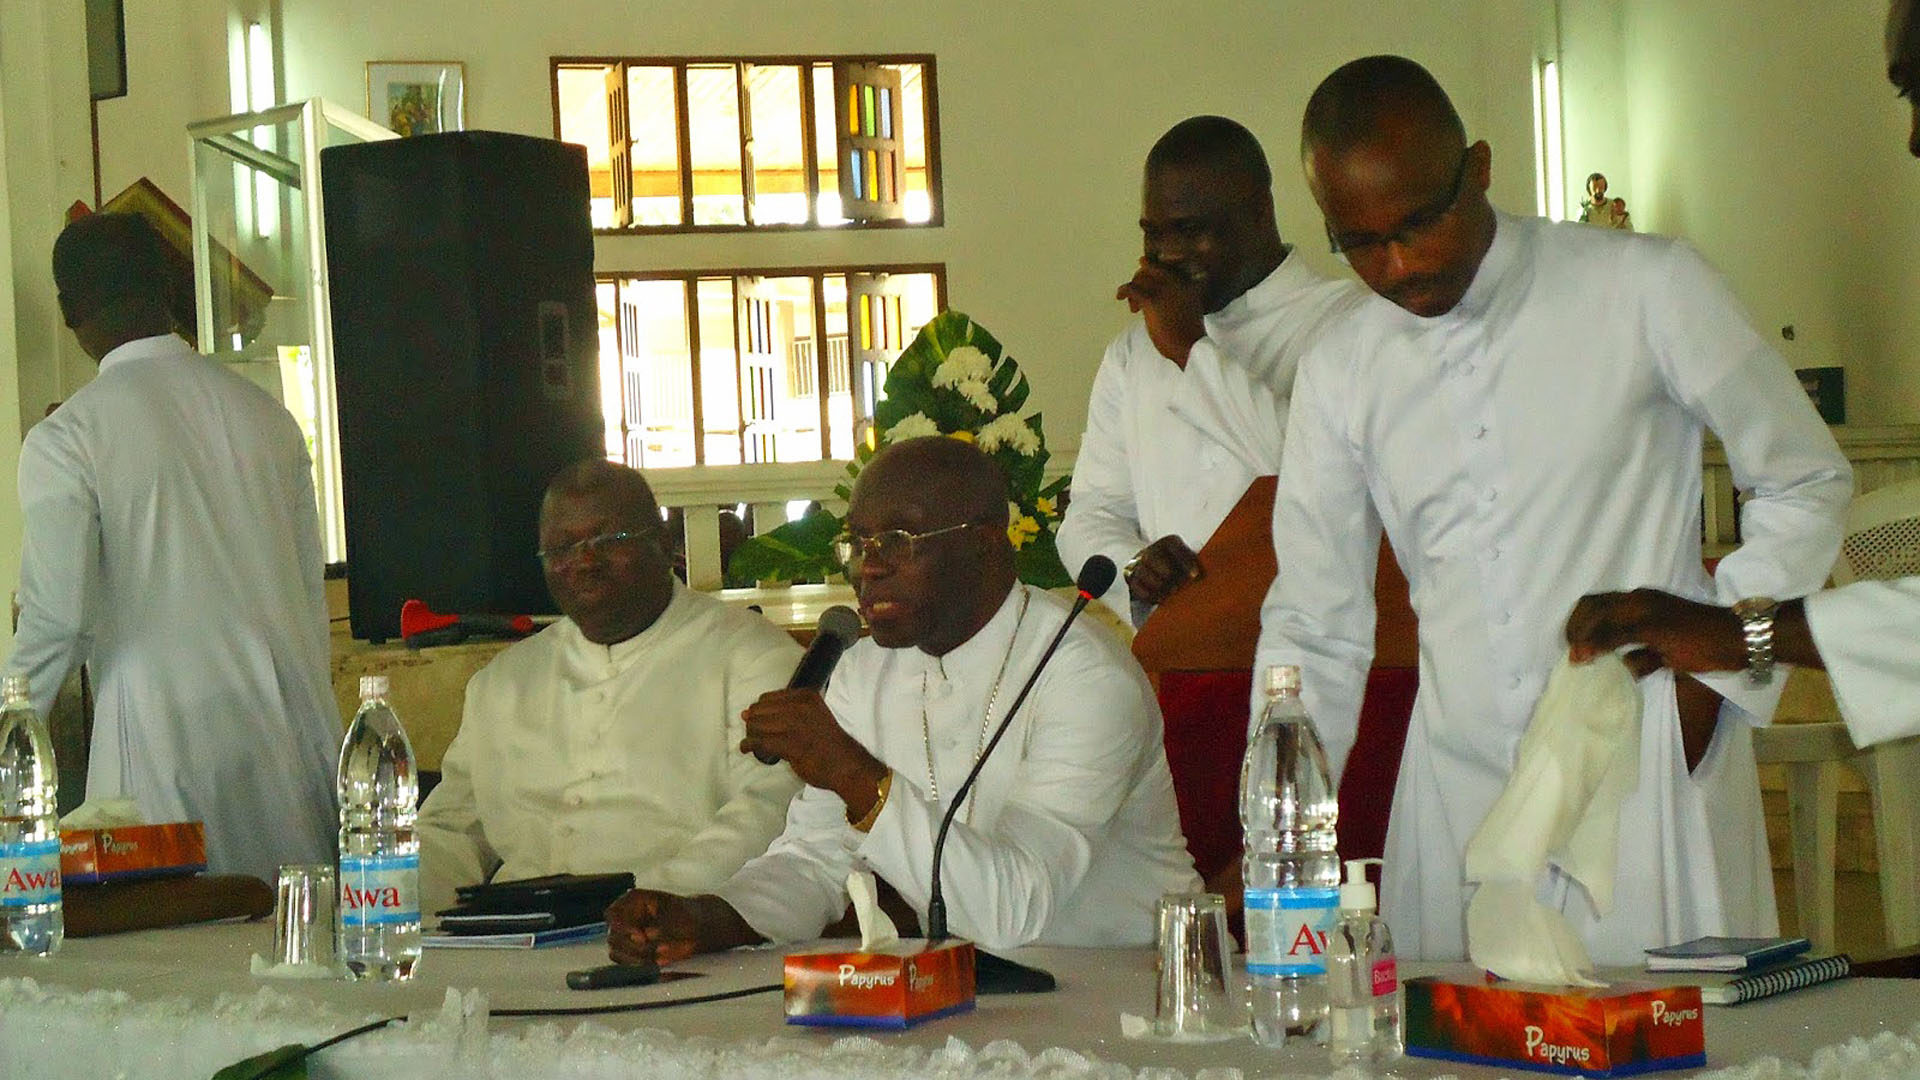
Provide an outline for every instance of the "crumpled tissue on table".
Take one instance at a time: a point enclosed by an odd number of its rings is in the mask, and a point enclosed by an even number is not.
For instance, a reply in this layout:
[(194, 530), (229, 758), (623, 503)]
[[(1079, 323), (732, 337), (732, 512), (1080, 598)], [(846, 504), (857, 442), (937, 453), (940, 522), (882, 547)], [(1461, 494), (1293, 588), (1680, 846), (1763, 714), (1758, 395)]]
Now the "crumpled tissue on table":
[(1470, 960), (1501, 978), (1556, 985), (1597, 986), (1589, 953), (1561, 912), (1541, 904), (1536, 893), (1549, 863), (1579, 883), (1602, 915), (1612, 908), (1621, 804), (1637, 788), (1640, 752), (1641, 698), (1633, 677), (1619, 657), (1609, 654), (1576, 666), (1563, 656), (1554, 670), (1519, 746), (1517, 761), (1508, 784), (1466, 847), (1466, 879), (1480, 883), (1467, 908), (1467, 937)]

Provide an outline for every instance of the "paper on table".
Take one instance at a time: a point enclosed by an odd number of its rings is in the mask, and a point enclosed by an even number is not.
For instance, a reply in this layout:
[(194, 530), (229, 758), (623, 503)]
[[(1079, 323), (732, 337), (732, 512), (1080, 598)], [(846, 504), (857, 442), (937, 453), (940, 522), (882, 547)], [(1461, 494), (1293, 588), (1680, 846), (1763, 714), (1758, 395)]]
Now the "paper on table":
[(848, 894), (854, 908), (861, 936), (861, 951), (869, 952), (895, 944), (899, 941), (897, 929), (891, 920), (879, 906), (875, 880), (872, 872), (857, 870), (850, 873), (847, 880)]
[(1561, 913), (1538, 902), (1536, 891), (1549, 862), (1583, 886), (1601, 914), (1611, 910), (1621, 804), (1637, 786), (1640, 747), (1640, 696), (1632, 676), (1619, 657), (1610, 654), (1578, 666), (1563, 657), (1554, 670), (1519, 746), (1517, 762), (1508, 784), (1469, 843), (1466, 855), (1466, 879), (1480, 884), (1468, 906), (1468, 948), (1472, 962), (1503, 978), (1553, 984), (1595, 986), (1590, 956)]

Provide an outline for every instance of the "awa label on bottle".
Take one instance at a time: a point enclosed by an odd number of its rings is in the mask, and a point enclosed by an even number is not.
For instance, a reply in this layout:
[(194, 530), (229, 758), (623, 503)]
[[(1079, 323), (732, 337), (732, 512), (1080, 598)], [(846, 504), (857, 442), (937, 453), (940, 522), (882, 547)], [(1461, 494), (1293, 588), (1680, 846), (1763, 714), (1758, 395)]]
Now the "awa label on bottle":
[(46, 839), (0, 844), (0, 908), (14, 908), (42, 905), (59, 901), (61, 894), (60, 859), (60, 842), (56, 837)]
[(342, 856), (339, 861), (339, 918), (342, 927), (362, 927), (410, 924), (419, 922), (418, 874), (419, 856), (415, 854), (389, 856)]
[(1246, 889), (1244, 911), (1247, 940), (1247, 971), (1256, 975), (1290, 977), (1324, 975), (1329, 934), (1338, 918), (1338, 891), (1335, 887), (1294, 889)]

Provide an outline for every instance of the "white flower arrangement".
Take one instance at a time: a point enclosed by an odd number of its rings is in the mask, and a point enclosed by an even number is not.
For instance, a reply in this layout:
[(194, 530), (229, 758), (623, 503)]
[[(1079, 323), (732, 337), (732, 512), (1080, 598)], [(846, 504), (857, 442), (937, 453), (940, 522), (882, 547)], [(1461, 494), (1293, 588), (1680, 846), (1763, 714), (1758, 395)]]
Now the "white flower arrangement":
[(903, 441), (913, 438), (937, 435), (941, 433), (938, 424), (921, 412), (916, 412), (901, 419), (884, 433), (885, 440), (890, 443)]
[[(1008, 534), (1022, 581), (1049, 588), (1071, 584), (1054, 543), (1067, 477), (1046, 478), (1048, 456), (1039, 413), (1021, 415), (1031, 389), (1017, 365), (990, 333), (959, 312), (945, 311), (927, 323), (890, 367), (880, 400), (876, 403), (869, 442), (856, 446), (854, 461), (848, 465), (849, 482), (835, 489), (841, 499), (850, 498), (851, 481), (877, 450), (875, 443), (895, 443), (918, 437), (944, 436), (974, 443), (997, 462), (1007, 478), (1010, 498)], [(747, 541), (735, 553), (728, 571), (753, 580), (810, 580), (845, 573), (833, 556), (832, 540), (845, 525), (839, 514), (823, 509)]]
[(1024, 456), (1031, 456), (1039, 450), (1041, 441), (1024, 419), (1014, 414), (1002, 414), (980, 428), (976, 436), (977, 443), (983, 451), (992, 452), (1005, 446)]

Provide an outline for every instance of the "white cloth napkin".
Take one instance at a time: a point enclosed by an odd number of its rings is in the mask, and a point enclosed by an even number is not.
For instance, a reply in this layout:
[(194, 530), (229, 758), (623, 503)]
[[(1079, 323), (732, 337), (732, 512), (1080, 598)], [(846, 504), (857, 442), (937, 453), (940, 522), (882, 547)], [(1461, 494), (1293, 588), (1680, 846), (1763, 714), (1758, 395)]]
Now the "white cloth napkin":
[(1467, 922), (1469, 954), (1474, 963), (1503, 978), (1549, 984), (1595, 986), (1590, 956), (1561, 913), (1540, 903), (1536, 893), (1549, 863), (1579, 883), (1602, 915), (1611, 909), (1621, 804), (1638, 786), (1641, 699), (1632, 675), (1618, 657), (1610, 654), (1578, 666), (1563, 657), (1552, 673), (1519, 746), (1516, 765), (1507, 785), (1466, 848), (1466, 877), (1480, 885), (1469, 904)]
[(861, 951), (869, 952), (895, 944), (899, 941), (897, 929), (889, 917), (879, 906), (874, 875), (870, 871), (856, 870), (849, 874), (847, 881), (848, 894), (854, 908), (861, 937)]

